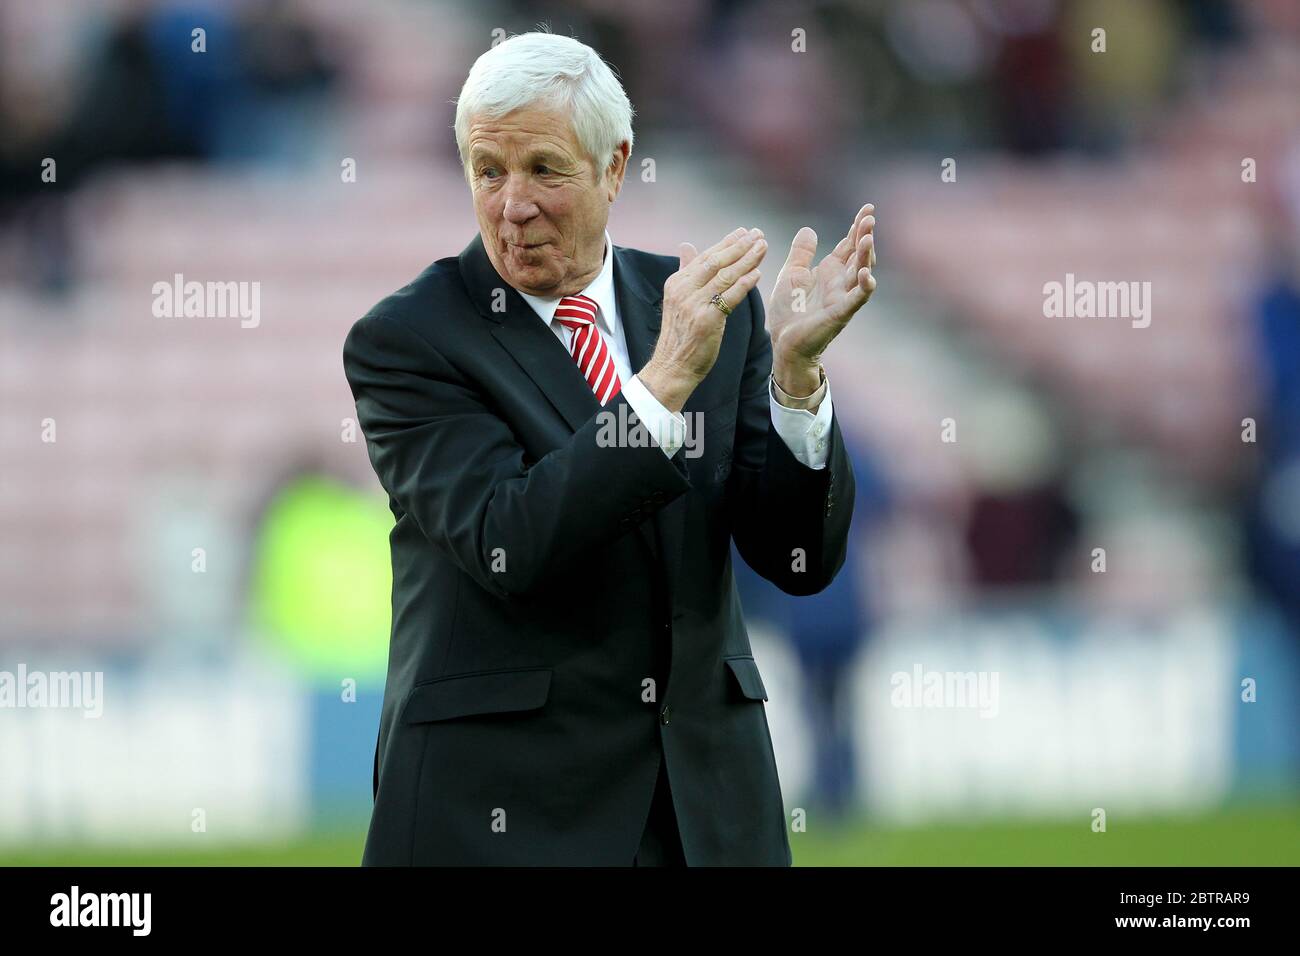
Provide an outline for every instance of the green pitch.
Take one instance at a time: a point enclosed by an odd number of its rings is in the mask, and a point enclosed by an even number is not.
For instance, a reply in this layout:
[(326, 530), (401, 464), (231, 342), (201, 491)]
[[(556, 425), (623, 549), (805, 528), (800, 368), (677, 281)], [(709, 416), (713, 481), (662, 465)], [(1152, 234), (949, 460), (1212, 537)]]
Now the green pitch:
[[(1145, 819), (1125, 822), (1110, 819), (1107, 833), (1092, 833), (1087, 818), (1080, 824), (1007, 822), (994, 824), (893, 829), (864, 825), (817, 829), (816, 820), (809, 820), (809, 832), (790, 834), (796, 866), (920, 865), (1008, 865), (1293, 866), (1300, 865), (1300, 805), (1241, 806), (1194, 818)], [(364, 821), (351, 828), (338, 828), (292, 842), (199, 850), (185, 849), (103, 849), (0, 847), (0, 865), (319, 866), (353, 866), (359, 862), (364, 836)]]

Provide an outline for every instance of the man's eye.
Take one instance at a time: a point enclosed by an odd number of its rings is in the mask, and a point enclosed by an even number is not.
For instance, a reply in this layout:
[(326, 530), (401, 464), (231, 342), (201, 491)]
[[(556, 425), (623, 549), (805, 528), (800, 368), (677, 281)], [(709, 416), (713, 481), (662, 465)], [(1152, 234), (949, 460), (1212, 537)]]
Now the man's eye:
[(535, 167), (535, 171), (539, 174), (544, 175), (548, 174), (553, 171), (547, 166), (539, 164)]
[(495, 179), (498, 174), (498, 170), (493, 167), (486, 167), (480, 171), (480, 176), (490, 180)]

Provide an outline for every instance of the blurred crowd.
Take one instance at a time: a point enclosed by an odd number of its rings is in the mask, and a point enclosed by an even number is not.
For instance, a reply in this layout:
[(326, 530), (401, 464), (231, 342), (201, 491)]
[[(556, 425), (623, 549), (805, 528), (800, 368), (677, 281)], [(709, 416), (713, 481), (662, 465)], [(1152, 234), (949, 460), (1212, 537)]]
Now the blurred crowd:
[[(275, 160), (304, 154), (325, 118), (321, 114), (339, 77), (339, 54), (331, 40), (293, 0), (223, 5), (137, 0), (75, 21), (78, 50), (67, 68), (50, 77), (47, 64), (32, 60), (29, 72), (2, 66), (26, 59), (12, 54), (19, 37), (0, 33), (0, 49), (11, 55), (0, 58), (0, 221), (15, 221), (28, 241), (18, 271), (38, 288), (59, 292), (71, 281), (74, 249), (62, 197), (104, 169), (163, 161), (214, 163)], [(9, 8), (6, 17), (22, 16)]]

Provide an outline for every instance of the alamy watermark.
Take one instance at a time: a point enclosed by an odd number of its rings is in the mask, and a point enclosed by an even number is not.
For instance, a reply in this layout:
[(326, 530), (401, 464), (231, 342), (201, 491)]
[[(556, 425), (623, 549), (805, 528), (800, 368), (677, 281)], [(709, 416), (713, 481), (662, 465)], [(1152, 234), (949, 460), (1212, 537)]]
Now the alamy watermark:
[(151, 912), (152, 894), (148, 892), (114, 893), (82, 892), (78, 885), (72, 885), (68, 893), (56, 893), (51, 897), (50, 925), (54, 927), (112, 927), (129, 928), (134, 936), (149, 936), (151, 931)]
[(23, 709), (81, 709), (85, 718), (100, 718), (103, 711), (103, 672), (56, 671), (50, 672), (35, 670), (29, 671), (25, 664), (20, 663), (15, 672), (0, 669), (0, 708)]
[(156, 318), (240, 318), (241, 328), (256, 328), (260, 323), (260, 281), (248, 281), (186, 281), (182, 273), (176, 273), (170, 283), (163, 281), (155, 282), (152, 287), (153, 300), (152, 313)]
[(625, 404), (620, 404), (617, 413), (610, 408), (597, 413), (598, 428), (596, 442), (598, 447), (646, 447), (656, 444), (661, 447), (675, 444), (684, 450), (685, 458), (699, 458), (703, 453), (702, 447), (704, 418), (703, 412), (688, 412), (683, 414), (684, 427), (673, 419), (665, 419), (659, 432), (652, 442), (650, 431), (635, 413)]
[(965, 671), (967, 672), (926, 670), (918, 663), (910, 671), (896, 671), (890, 677), (892, 707), (902, 708), (979, 709), (981, 718), (995, 718), (998, 713), (999, 671)]
[(1133, 328), (1147, 328), (1152, 322), (1152, 283), (1148, 281), (1097, 282), (1089, 280), (1076, 280), (1074, 273), (1067, 273), (1064, 282), (1054, 281), (1045, 283), (1043, 287), (1043, 315), (1048, 318), (1129, 318)]

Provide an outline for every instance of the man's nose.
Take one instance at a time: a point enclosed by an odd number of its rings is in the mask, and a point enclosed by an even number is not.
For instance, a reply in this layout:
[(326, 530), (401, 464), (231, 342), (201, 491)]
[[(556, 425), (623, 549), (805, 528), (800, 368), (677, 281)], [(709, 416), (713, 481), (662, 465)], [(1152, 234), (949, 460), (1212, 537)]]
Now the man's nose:
[(523, 224), (538, 215), (540, 209), (530, 196), (528, 186), (522, 183), (507, 183), (504, 210), (504, 219), (513, 224)]

